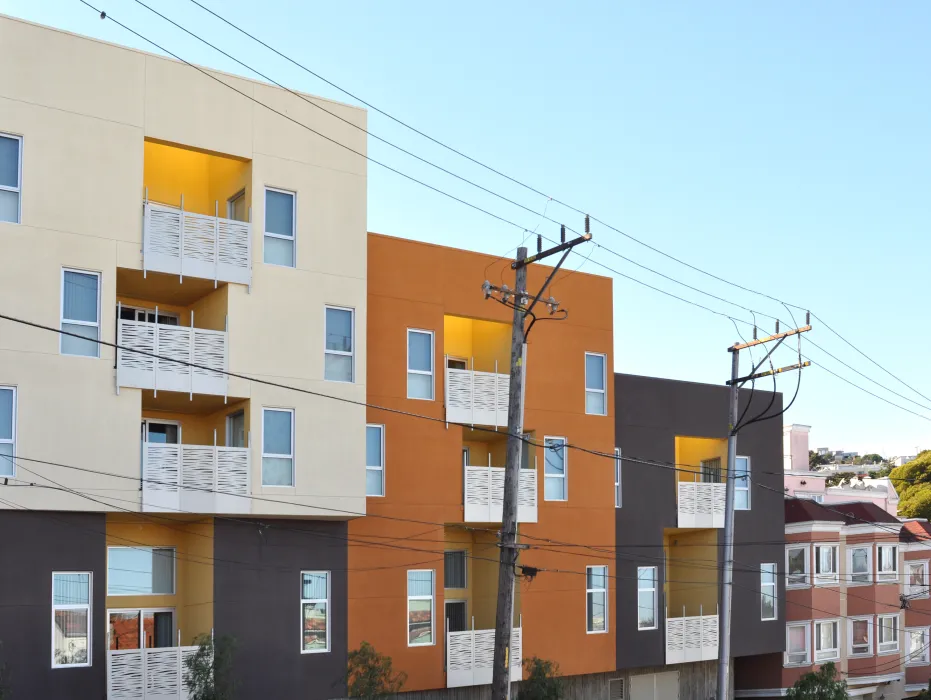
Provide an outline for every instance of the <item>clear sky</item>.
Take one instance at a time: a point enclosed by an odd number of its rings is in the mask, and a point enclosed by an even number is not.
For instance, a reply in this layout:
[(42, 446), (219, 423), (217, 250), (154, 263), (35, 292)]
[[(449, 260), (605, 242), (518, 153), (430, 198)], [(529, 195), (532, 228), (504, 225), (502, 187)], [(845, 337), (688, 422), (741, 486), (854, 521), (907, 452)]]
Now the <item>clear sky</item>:
[[(461, 7), (433, 2), (201, 1), (336, 83), (462, 151), (706, 270), (811, 309), (884, 366), (930, 397), (927, 271), (931, 249), (931, 41), (931, 3), (920, 0), (880, 3), (842, 1), (761, 3), (731, 2), (473, 2)], [(725, 381), (731, 365), (726, 348), (738, 338), (731, 322), (618, 277), (615, 282), (615, 370), (708, 382)], [(814, 367), (804, 372), (799, 398), (786, 420), (812, 425), (812, 447), (905, 454), (931, 444), (931, 422), (895, 409)], [(369, 166), (369, 230), (500, 254), (516, 247), (524, 233), (373, 166)], [(186, 0), (145, 0), (164, 13), (296, 90), (351, 100), (235, 33)], [(107, 40), (154, 50), (75, 0), (0, 0), (1, 12)], [(171, 27), (132, 0), (93, 0), (95, 5), (192, 62), (246, 74), (244, 69)], [(785, 309), (769, 300), (717, 283), (595, 224), (592, 234), (604, 245), (673, 277), (757, 310), (787, 318)], [(443, 151), (372, 112), (369, 130), (542, 212), (547, 201)], [(556, 225), (494, 199), (370, 140), (370, 155), (552, 238)], [(925, 410), (884, 391), (809, 346), (804, 352), (839, 373), (931, 418), (931, 403), (905, 388), (819, 326), (811, 339), (876, 380), (929, 407)], [(703, 297), (597, 249), (583, 270), (604, 273), (595, 261), (744, 319), (750, 313)], [(551, 202), (546, 214), (580, 230), (581, 217)], [(778, 383), (790, 397), (797, 378), (787, 374)], [(792, 352), (779, 350), (778, 364), (792, 363)]]

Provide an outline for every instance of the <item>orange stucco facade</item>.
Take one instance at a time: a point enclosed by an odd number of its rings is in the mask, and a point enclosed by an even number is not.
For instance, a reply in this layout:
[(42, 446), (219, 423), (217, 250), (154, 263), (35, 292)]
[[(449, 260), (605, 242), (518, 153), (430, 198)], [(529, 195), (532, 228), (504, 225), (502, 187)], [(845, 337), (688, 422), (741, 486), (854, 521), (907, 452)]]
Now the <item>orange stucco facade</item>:
[[(494, 346), (467, 360), (507, 373), (507, 364), (501, 361), (501, 338), (509, 338), (512, 310), (482, 296), (482, 281), (515, 285), (507, 259), (369, 233), (367, 397), (371, 404), (434, 417), (434, 423), (369, 407), (367, 422), (384, 426), (385, 494), (367, 499), (367, 517), (350, 521), (348, 597), (349, 649), (355, 649), (364, 639), (392, 658), (395, 669), (408, 673), (407, 690), (445, 687), (443, 550), (468, 549), (468, 589), (449, 596), (466, 600), (477, 629), (493, 627), (498, 552), (493, 535), (501, 523), (464, 523), (463, 447), (502, 467), (503, 436), (444, 424), (445, 357), (450, 316), (486, 324)], [(588, 633), (586, 625), (586, 566), (607, 566), (609, 577), (615, 574), (612, 555), (582, 554), (556, 546), (534, 547), (538, 538), (611, 547), (615, 540), (614, 471), (613, 460), (568, 449), (566, 501), (544, 500), (543, 450), (535, 448), (528, 461), (537, 470), (537, 522), (520, 524), (521, 541), (532, 546), (521, 553), (520, 564), (575, 573), (540, 572), (533, 580), (519, 579), (514, 618), (522, 624), (523, 657), (537, 656), (559, 662), (561, 673), (571, 676), (615, 669), (614, 580), (609, 578), (605, 633)], [(609, 454), (614, 452), (613, 339), (612, 280), (583, 273), (560, 272), (549, 291), (569, 313), (566, 321), (539, 322), (528, 341), (524, 429), (538, 442), (551, 435)], [(407, 570), (433, 569), (436, 583), (434, 643), (408, 647)], [(433, 331), (434, 400), (407, 399), (407, 328)], [(587, 415), (585, 399), (585, 352), (606, 355), (606, 415)], [(529, 268), (528, 289), (538, 289), (551, 268), (535, 265)]]

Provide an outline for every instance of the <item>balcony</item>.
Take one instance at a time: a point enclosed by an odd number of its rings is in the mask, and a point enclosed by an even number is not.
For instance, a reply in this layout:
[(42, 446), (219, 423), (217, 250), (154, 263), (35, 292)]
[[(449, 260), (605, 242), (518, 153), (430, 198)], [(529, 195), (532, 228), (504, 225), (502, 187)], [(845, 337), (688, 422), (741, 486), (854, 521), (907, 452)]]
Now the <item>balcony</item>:
[[(464, 522), (501, 523), (503, 516), (503, 497), (505, 473), (505, 468), (466, 466), (464, 482)], [(537, 523), (537, 474), (535, 469), (520, 468), (519, 473), (518, 496), (518, 522)]]
[(250, 449), (244, 448), (144, 442), (143, 447), (143, 512), (250, 513)]
[(228, 392), (227, 376), (222, 373), (228, 370), (228, 336), (227, 332), (188, 327), (119, 319), (117, 344), (123, 349), (117, 349), (117, 386), (134, 388), (226, 396)]
[(191, 692), (184, 679), (184, 661), (195, 653), (199, 647), (189, 646), (187, 647), (170, 647), (143, 649), (111, 650), (107, 652), (107, 700), (187, 700)]
[(721, 483), (708, 483), (679, 481), (678, 486), (678, 528), (724, 528), (726, 484)]
[(666, 665), (718, 659), (718, 615), (700, 615), (691, 617), (666, 618)]
[(214, 280), (215, 284), (220, 281), (251, 285), (251, 223), (190, 212), (181, 208), (145, 201), (144, 206), (143, 247), (143, 270), (159, 272)]
[(445, 396), (446, 421), (468, 425), (484, 425), (500, 427), (507, 427), (508, 413), (509, 375), (499, 373), (446, 367)]
[[(447, 671), (447, 688), (490, 684), (492, 680), (494, 649), (494, 629), (447, 632), (446, 647)], [(522, 677), (522, 644), (521, 627), (514, 627), (512, 631), (510, 651), (510, 681), (520, 681)]]

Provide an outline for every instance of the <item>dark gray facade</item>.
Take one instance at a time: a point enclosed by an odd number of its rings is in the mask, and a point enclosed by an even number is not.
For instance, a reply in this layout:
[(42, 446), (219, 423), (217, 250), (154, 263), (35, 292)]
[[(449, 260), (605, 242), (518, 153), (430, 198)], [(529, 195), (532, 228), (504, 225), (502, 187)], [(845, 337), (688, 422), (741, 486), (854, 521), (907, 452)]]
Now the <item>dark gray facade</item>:
[[(104, 514), (27, 511), (0, 511), (0, 585), (0, 666), (6, 665), (11, 698), (46, 698), (58, 700), (104, 700), (106, 696), (105, 614), (106, 604), (106, 522)], [(90, 667), (52, 668), (52, 572), (86, 572), (92, 572), (92, 622)]]
[[(777, 563), (778, 600), (784, 600), (784, 527), (782, 441), (782, 421), (778, 418), (749, 426), (738, 435), (738, 453), (751, 458), (751, 508), (735, 513), (735, 566), (733, 600), (732, 654), (736, 657), (783, 651), (785, 631), (782, 606), (778, 606), (778, 620), (761, 622), (760, 563)], [(644, 631), (637, 630), (637, 565), (657, 566), (659, 579), (663, 581), (663, 530), (677, 527), (675, 470), (627, 461), (622, 462), (622, 507), (616, 510), (617, 580), (616, 628), (618, 669), (661, 665), (665, 663), (664, 603), (660, 595), (658, 630)], [(624, 457), (671, 464), (675, 462), (675, 436), (726, 438), (728, 430), (728, 387), (629, 375), (615, 374), (616, 442)], [(755, 390), (748, 415), (759, 414), (773, 401), (770, 414), (782, 410), (782, 395)], [(750, 392), (745, 390), (740, 395), (740, 412), (745, 408)], [(724, 530), (718, 531), (718, 540), (721, 544)]]
[[(346, 697), (345, 678), (348, 642), (347, 587), (347, 523), (339, 522), (274, 519), (265, 528), (260, 520), (237, 520), (216, 519), (214, 534), (214, 622), (216, 635), (232, 635), (236, 640), (235, 679), (238, 683), (237, 698), (244, 700), (267, 700), (271, 698), (298, 698), (309, 700)], [(301, 654), (301, 571), (330, 571), (330, 652)]]

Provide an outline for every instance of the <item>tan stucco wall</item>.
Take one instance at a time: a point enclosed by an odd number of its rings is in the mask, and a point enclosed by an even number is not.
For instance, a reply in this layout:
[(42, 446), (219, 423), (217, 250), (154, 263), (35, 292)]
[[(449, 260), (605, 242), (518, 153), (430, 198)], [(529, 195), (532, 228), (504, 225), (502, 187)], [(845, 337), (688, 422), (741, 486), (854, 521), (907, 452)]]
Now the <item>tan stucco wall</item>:
[[(146, 148), (176, 143), (195, 153), (223, 154), (235, 160), (208, 161), (203, 206), (244, 183), (252, 208), (253, 285), (222, 285), (183, 305), (195, 311), (195, 327), (222, 329), (228, 316), (230, 371), (362, 402), (366, 395), (366, 160), (272, 113), (185, 65), (160, 57), (0, 16), (0, 62), (18, 69), (0, 72), (0, 131), (23, 136), (21, 224), (0, 223), (0, 302), (7, 313), (57, 328), (60, 322), (62, 266), (101, 273), (101, 339), (114, 342), (118, 268), (141, 270), (142, 206)], [(121, 488), (120, 498), (138, 500), (139, 453), (140, 391), (124, 388), (116, 395), (113, 350), (102, 347), (100, 360), (60, 356), (56, 334), (0, 321), (0, 383), (18, 386), (17, 451), (20, 455), (121, 474), (126, 480), (42, 465), (36, 471), (86, 492)], [(364, 512), (364, 408), (239, 380), (230, 380), (229, 401), (248, 399), (248, 423), (252, 428), (252, 480), (257, 495), (300, 505), (253, 501), (253, 513), (345, 517), (345, 511)], [(296, 409), (296, 486), (286, 489), (261, 489), (261, 409), (263, 405)], [(263, 265), (264, 186), (269, 185), (297, 192), (296, 267), (292, 269)], [(218, 73), (219, 79), (364, 154), (365, 134), (285, 92), (260, 83)], [(324, 304), (355, 308), (355, 383), (342, 385), (323, 381)], [(102, 505), (56, 491), (20, 489), (16, 501), (29, 508), (103, 509)], [(317, 100), (353, 124), (365, 127), (366, 112), (344, 104)]]

